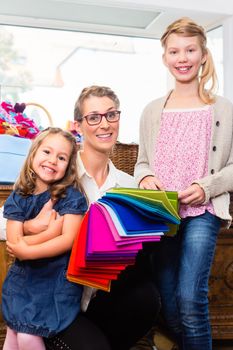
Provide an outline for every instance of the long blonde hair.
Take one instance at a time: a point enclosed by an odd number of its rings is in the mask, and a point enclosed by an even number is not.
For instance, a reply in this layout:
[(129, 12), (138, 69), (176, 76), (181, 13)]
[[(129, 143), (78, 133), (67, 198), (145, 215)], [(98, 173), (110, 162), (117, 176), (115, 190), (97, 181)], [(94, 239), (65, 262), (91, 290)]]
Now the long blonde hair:
[(58, 199), (65, 196), (66, 188), (69, 186), (73, 186), (83, 191), (82, 187), (79, 182), (77, 170), (77, 148), (76, 141), (74, 137), (71, 133), (58, 128), (52, 127), (54, 128), (50, 128), (43, 130), (34, 140), (32, 144), (26, 159), (20, 173), (19, 177), (16, 182), (14, 188), (17, 192), (24, 196), (28, 195), (33, 194), (36, 186), (36, 174), (35, 174), (32, 166), (35, 155), (38, 149), (42, 143), (44, 139), (51, 135), (60, 135), (64, 137), (71, 145), (71, 153), (69, 161), (64, 177), (56, 182), (49, 185), (49, 190), (51, 194), (51, 198)]
[[(191, 18), (184, 17), (177, 20), (168, 26), (165, 32), (162, 36), (160, 40), (161, 40), (162, 47), (166, 48), (166, 43), (169, 36), (174, 33), (183, 36), (187, 37), (194, 36), (198, 37), (201, 48), (203, 55), (206, 54), (206, 60), (201, 69), (199, 79), (199, 95), (202, 101), (206, 104), (210, 104), (215, 101), (214, 94), (217, 88), (217, 77), (213, 60), (211, 53), (207, 47), (207, 40), (205, 32), (203, 27), (195, 23)], [(210, 81), (211, 83), (210, 88), (206, 90), (206, 84)]]

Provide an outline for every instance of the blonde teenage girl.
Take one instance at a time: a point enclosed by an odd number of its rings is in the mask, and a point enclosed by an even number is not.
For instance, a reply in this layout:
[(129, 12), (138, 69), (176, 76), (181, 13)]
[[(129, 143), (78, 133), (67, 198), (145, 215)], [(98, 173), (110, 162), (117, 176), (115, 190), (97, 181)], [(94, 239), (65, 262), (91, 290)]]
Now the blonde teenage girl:
[(175, 88), (164, 97), (151, 102), (145, 109), (141, 118), (139, 156), (135, 169), (135, 177), (141, 188), (154, 189), (177, 190), (179, 194), (181, 223), (177, 236), (164, 238), (156, 250), (154, 256), (157, 282), (161, 293), (163, 310), (167, 322), (177, 339), (180, 349), (191, 350), (212, 350), (212, 342), (208, 311), (208, 279), (212, 261), (218, 232), (221, 225), (230, 226), (231, 218), (229, 211), (229, 191), (233, 191), (233, 158), (232, 145), (233, 123), (233, 111), (232, 104), (224, 98), (213, 94), (216, 79), (214, 66), (210, 52), (206, 46), (206, 36), (203, 28), (188, 18), (181, 18), (170, 25), (161, 38), (161, 42), (164, 49), (163, 60), (168, 69), (175, 79)]
[[(82, 216), (87, 209), (86, 199), (80, 191), (80, 186), (78, 181), (76, 159), (76, 142), (74, 137), (69, 133), (57, 128), (49, 128), (39, 134), (32, 145), (14, 190), (5, 203), (4, 208), (4, 215), (7, 219), (7, 242), (9, 252), (18, 257), (10, 269), (3, 286), (2, 295), (2, 309), (4, 318), (7, 325), (7, 333), (3, 350), (45, 350), (43, 337), (51, 337), (66, 328), (76, 317), (80, 310), (80, 304), (82, 289), (80, 285), (68, 282), (66, 278), (66, 270), (73, 240), (81, 222)], [(32, 236), (23, 236), (23, 222), (38, 215), (41, 209), (51, 198), (53, 202), (53, 208), (63, 219), (53, 220), (53, 226)], [(61, 227), (61, 234), (57, 235), (57, 230)]]

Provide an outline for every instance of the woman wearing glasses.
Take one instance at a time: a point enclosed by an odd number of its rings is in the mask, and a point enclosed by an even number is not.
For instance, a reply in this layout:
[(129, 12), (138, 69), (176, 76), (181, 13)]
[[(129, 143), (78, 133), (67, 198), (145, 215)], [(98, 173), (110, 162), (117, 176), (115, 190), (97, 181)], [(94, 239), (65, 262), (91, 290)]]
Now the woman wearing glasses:
[[(45, 340), (47, 350), (63, 349), (68, 350), (128, 350), (151, 329), (156, 319), (160, 308), (160, 300), (153, 284), (149, 278), (149, 272), (147, 268), (147, 253), (142, 251), (137, 258), (136, 264), (132, 267), (128, 268), (122, 273), (117, 281), (113, 281), (110, 292), (94, 291), (85, 287), (82, 300), (82, 312), (70, 326), (56, 337)], [(118, 136), (120, 115), (118, 97), (109, 87), (91, 86), (82, 91), (75, 105), (74, 117), (77, 130), (83, 134), (83, 148), (78, 153), (78, 164), (80, 180), (90, 203), (95, 201), (111, 188), (116, 187), (136, 187), (133, 177), (115, 168), (109, 157)], [(37, 221), (26, 223), (26, 231), (32, 231), (32, 226), (37, 227), (44, 221), (43, 213)]]

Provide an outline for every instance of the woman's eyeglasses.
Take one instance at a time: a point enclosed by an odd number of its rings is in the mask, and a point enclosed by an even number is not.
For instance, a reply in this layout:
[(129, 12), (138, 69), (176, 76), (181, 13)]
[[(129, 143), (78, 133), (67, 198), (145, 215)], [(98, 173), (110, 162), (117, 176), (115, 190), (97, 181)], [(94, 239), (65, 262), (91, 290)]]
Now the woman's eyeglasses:
[(120, 115), (121, 111), (120, 111), (114, 110), (116, 111), (111, 111), (104, 113), (95, 113), (84, 116), (81, 118), (83, 119), (85, 118), (88, 124), (91, 125), (97, 125), (101, 123), (103, 117), (107, 118), (106, 119), (109, 123), (113, 123), (119, 121), (120, 117)]

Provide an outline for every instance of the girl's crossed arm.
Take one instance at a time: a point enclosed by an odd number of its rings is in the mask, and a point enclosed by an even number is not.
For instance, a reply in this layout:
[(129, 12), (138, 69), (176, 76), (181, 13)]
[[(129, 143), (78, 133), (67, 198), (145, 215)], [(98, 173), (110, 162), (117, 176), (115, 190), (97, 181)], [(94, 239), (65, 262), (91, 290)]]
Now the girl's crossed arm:
[(21, 260), (32, 260), (42, 258), (46, 258), (60, 255), (67, 251), (71, 250), (74, 239), (79, 229), (83, 217), (82, 215), (66, 214), (65, 213), (63, 221), (62, 234), (42, 243), (29, 245), (22, 236), (22, 228), (23, 224), (21, 222), (21, 235), (17, 235), (17, 241), (9, 239), (7, 242), (7, 249), (10, 254), (16, 257)]
[[(25, 235), (25, 231), (24, 233), (24, 237), (23, 238), (26, 243), (30, 245), (33, 245), (42, 243), (54, 238), (59, 235), (62, 234), (62, 231), (64, 216), (60, 216), (54, 209), (50, 214), (49, 221), (46, 229), (44, 231), (42, 225), (41, 228), (42, 231), (40, 233), (38, 229), (38, 233), (36, 234)], [(23, 225), (23, 231), (24, 229), (25, 225), (24, 227)]]
[(54, 203), (50, 198), (44, 205), (39, 213), (35, 218), (28, 220), (27, 219), (24, 223), (23, 228), (24, 235), (34, 235), (42, 232), (43, 231), (47, 230), (49, 222), (50, 222), (52, 212)]

